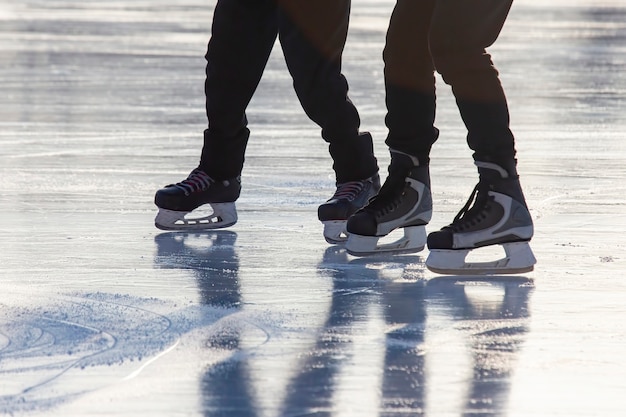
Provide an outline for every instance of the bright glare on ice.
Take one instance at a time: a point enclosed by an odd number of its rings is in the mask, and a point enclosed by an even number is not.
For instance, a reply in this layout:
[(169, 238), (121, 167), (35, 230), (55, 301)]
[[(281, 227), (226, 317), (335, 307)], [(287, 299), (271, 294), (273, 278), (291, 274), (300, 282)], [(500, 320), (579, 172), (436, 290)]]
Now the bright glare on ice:
[[(154, 191), (183, 177), (197, 164), (204, 123), (204, 56), (214, 4), (192, 0), (150, 2), (26, 0), (0, 3), (0, 321), (0, 414), (19, 416), (293, 416), (298, 415), (375, 416), (408, 414), (434, 416), (487, 415), (512, 416), (622, 417), (626, 408), (624, 393), (626, 326), (624, 315), (626, 228), (625, 70), (626, 7), (621, 0), (516, 1), (500, 38), (490, 50), (507, 91), (522, 183), (537, 230), (531, 244), (538, 261), (533, 272), (508, 276), (441, 276), (424, 268), (428, 252), (399, 256), (354, 257), (324, 241), (315, 210), (335, 189), (327, 147), (298, 104), (279, 47), (275, 49), (248, 113), (252, 135), (247, 153), (238, 223), (227, 230), (168, 234), (155, 228)], [(387, 164), (382, 49), (393, 0), (354, 1), (344, 67), (353, 100), (361, 112), (362, 129), (371, 131), (384, 180)], [(427, 232), (449, 223), (466, 200), (477, 179), (465, 141), (465, 130), (448, 87), (438, 78), (437, 126), (442, 132), (432, 154), (433, 219)], [(493, 257), (494, 253), (474, 253), (478, 262)]]

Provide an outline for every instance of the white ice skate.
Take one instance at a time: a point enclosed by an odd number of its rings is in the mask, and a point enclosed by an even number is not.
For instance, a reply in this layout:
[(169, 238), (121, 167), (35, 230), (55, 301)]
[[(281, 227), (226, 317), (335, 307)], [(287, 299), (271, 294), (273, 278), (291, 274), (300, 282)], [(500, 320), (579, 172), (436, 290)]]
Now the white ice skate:
[(435, 273), (444, 274), (467, 275), (516, 274), (533, 271), (536, 260), (530, 247), (528, 242), (514, 242), (501, 244), (506, 254), (503, 258), (494, 261), (472, 262), (466, 262), (466, 258), (472, 249), (463, 249), (449, 250), (435, 249), (431, 250), (427, 258), (426, 263), (427, 268)]
[(215, 181), (203, 171), (199, 169), (194, 169), (187, 179), (175, 184), (169, 185), (157, 191), (155, 198), (155, 203), (159, 209), (155, 222), (156, 227), (163, 230), (176, 230), (185, 231), (219, 229), (234, 225), (237, 221), (237, 215), (235, 203), (240, 194), (241, 184), (239, 177), (220, 181)]
[(364, 236), (355, 234), (351, 234), (346, 245), (347, 252), (354, 256), (368, 256), (386, 252), (397, 254), (418, 252), (423, 250), (426, 244), (427, 236), (425, 226), (421, 225), (422, 226), (403, 227), (403, 236), (394, 241), (386, 243), (379, 241), (385, 236)]
[[(390, 167), (390, 174), (387, 178), (379, 194), (370, 201), (367, 206), (357, 212), (348, 220), (347, 229), (349, 236), (346, 245), (346, 249), (352, 256), (367, 256), (379, 253), (412, 253), (421, 251), (426, 244), (426, 235), (425, 226), (430, 220), (432, 216), (432, 201), (428, 166), (419, 166), (417, 159), (409, 155), (391, 150), (392, 160)], [(394, 241), (387, 243), (380, 241), (394, 237), (389, 235), (396, 229), (403, 229), (403, 236)]]
[(345, 242), (348, 238), (346, 230), (346, 220), (330, 220), (326, 221), (323, 221), (323, 234), (326, 241), (330, 244), (341, 244)]
[[(532, 271), (536, 260), (528, 243), (533, 235), (533, 223), (522, 193), (517, 176), (511, 178), (506, 170), (494, 164), (477, 162), (481, 178), (466, 204), (457, 215), (452, 223), (439, 231), (429, 234), (427, 243), (430, 253), (426, 261), (427, 268), (434, 272), (444, 274), (514, 274)], [(506, 256), (492, 261), (468, 262), (466, 258), (471, 251), (480, 248), (494, 247), (500, 245), (504, 250)]]
[(348, 239), (348, 235), (346, 231), (346, 223), (348, 218), (355, 212), (366, 204), (380, 189), (380, 182), (379, 175), (377, 174), (369, 178), (358, 181), (353, 181), (337, 184), (336, 192), (327, 202), (319, 206), (318, 211), (318, 217), (324, 227), (323, 234), (327, 242), (331, 244), (342, 244)]

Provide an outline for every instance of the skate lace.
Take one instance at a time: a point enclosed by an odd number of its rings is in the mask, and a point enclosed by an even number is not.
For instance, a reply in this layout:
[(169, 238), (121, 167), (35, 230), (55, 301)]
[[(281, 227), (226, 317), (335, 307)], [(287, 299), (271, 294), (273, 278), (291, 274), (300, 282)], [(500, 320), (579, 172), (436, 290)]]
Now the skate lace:
[(337, 189), (331, 199), (338, 199), (336, 200), (344, 199), (349, 201), (353, 201), (360, 194), (363, 189), (365, 185), (365, 181), (349, 181), (351, 182), (342, 183), (337, 185)]
[(405, 178), (404, 176), (396, 178), (390, 176), (385, 182), (379, 193), (371, 199), (366, 210), (374, 212), (376, 216), (383, 216), (396, 209), (401, 204), (404, 194)]
[(178, 188), (184, 191), (185, 195), (188, 195), (194, 192), (206, 190), (211, 184), (215, 182), (210, 176), (200, 169), (196, 168), (189, 175), (186, 179), (178, 183), (174, 184), (174, 187)]
[(458, 213), (451, 224), (447, 227), (456, 232), (460, 232), (477, 225), (486, 219), (492, 208), (491, 202), (494, 198), (488, 194), (489, 189), (489, 185), (483, 185), (479, 183), (475, 187), (464, 206)]

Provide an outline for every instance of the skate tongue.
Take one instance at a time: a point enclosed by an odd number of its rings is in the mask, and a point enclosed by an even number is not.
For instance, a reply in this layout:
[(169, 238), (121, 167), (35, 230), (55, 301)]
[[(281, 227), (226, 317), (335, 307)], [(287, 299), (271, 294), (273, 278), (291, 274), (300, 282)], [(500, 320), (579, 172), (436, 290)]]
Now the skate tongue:
[(390, 175), (402, 175), (406, 176), (411, 169), (415, 167), (420, 165), (419, 160), (415, 157), (411, 155), (398, 151), (394, 150), (390, 150), (391, 158), (391, 162), (388, 169)]
[(405, 175), (389, 175), (378, 194), (371, 199), (367, 206), (368, 210), (378, 211), (390, 209), (398, 204), (397, 196), (401, 193), (397, 192), (405, 186)]
[(479, 173), (481, 177), (485, 176), (487, 180), (488, 179), (498, 180), (499, 179), (514, 179), (518, 178), (517, 170), (516, 168), (517, 162), (515, 158), (511, 160), (500, 164), (492, 162), (482, 161), (476, 161), (474, 162), (478, 169)]
[(489, 185), (479, 182), (474, 188), (470, 196), (465, 204), (455, 217), (451, 226), (453, 226), (466, 219), (472, 217), (473, 212), (477, 210), (482, 210), (484, 206), (484, 202), (480, 200), (485, 200), (488, 195)]

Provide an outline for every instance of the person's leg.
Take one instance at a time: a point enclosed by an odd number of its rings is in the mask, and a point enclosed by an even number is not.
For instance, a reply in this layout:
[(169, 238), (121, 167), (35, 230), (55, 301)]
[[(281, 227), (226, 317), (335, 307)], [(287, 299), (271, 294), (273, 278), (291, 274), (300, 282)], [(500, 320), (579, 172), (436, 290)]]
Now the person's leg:
[(503, 26), (513, 0), (437, 0), (430, 29), (430, 49), (436, 69), (442, 76), (445, 82), (451, 86), (462, 118), (468, 130), (467, 140), (476, 160), (507, 164), (515, 157), (514, 138), (509, 126), (509, 113), (506, 99), (497, 71), (486, 49), (495, 42)]
[(322, 138), (329, 143), (329, 152), (333, 159), (337, 182), (342, 183), (361, 180), (374, 176), (378, 171), (377, 161), (374, 156), (371, 136), (367, 133), (359, 134), (360, 119), (357, 109), (348, 97), (348, 83), (341, 71), (342, 65), (342, 56), (347, 36), (350, 8), (350, 0), (317, 0), (313, 1), (279, 0), (279, 35), (287, 66), (293, 79), (294, 88), (301, 104), (308, 117), (322, 128)]
[[(533, 223), (520, 184), (516, 167), (514, 138), (509, 127), (509, 115), (507, 101), (496, 69), (486, 49), (497, 39), (508, 13), (513, 0), (437, 0), (430, 31), (430, 44), (433, 61), (437, 70), (452, 88), (463, 120), (468, 130), (467, 143), (474, 152), (473, 156), (479, 173), (479, 182), (467, 203), (451, 223), (440, 230), (429, 234), (427, 241), (430, 252), (426, 264), (429, 269), (442, 273), (518, 273), (532, 270), (535, 260), (528, 244), (533, 235)], [(481, 246), (502, 245), (506, 253), (505, 257), (494, 262), (474, 263), (464, 262), (469, 251)]]
[[(351, 254), (359, 256), (382, 252), (416, 252), (423, 249), (426, 239), (425, 225), (430, 221), (432, 214), (432, 202), (430, 189), (429, 156), (431, 148), (438, 136), (438, 130), (434, 127), (435, 111), (435, 86), (434, 69), (430, 56), (428, 44), (428, 35), (434, 0), (398, 0), (390, 21), (384, 52), (386, 99), (388, 112), (385, 120), (389, 131), (386, 143), (390, 147), (391, 161), (388, 169), (389, 173), (381, 190), (365, 207), (357, 212), (348, 220), (347, 227), (349, 237), (346, 247)], [(392, 243), (379, 244), (379, 239), (400, 228), (404, 229), (404, 236)]]
[(333, 196), (318, 208), (318, 218), (324, 225), (324, 236), (330, 244), (340, 243), (346, 241), (345, 224), (347, 219), (380, 190), (377, 161), (374, 155), (371, 134), (359, 132), (360, 118), (357, 109), (348, 97), (348, 83), (342, 72), (342, 56), (347, 36), (350, 11), (350, 0), (317, 0), (313, 1), (279, 0), (279, 35), (287, 66), (293, 79), (294, 89), (304, 110), (310, 119), (321, 127), (322, 138), (329, 144), (329, 152), (333, 160), (337, 189)]
[(436, 0), (398, 0), (390, 20), (383, 57), (385, 65), (384, 71), (387, 113), (385, 121), (389, 131), (386, 143), (391, 149), (417, 157), (422, 165), (428, 165), (430, 149), (438, 137), (438, 130), (434, 127), (436, 102), (434, 69), (429, 50), (428, 37), (431, 17)]
[[(277, 35), (276, 7), (273, 0), (219, 0), (214, 11), (212, 35), (208, 45), (205, 89), (208, 126), (204, 133), (204, 142), (199, 165), (185, 180), (165, 187), (156, 192), (155, 204), (160, 208), (154, 223), (159, 228), (169, 230), (188, 230), (221, 228), (233, 225), (237, 220), (235, 201), (239, 198), (241, 187), (240, 175), (242, 171), (246, 146), (249, 135), (245, 110), (258, 85)], [(188, 214), (204, 204), (209, 204), (214, 212), (200, 217)]]
[(213, 178), (218, 180), (236, 177), (241, 173), (244, 162), (244, 155), (249, 135), (247, 127), (246, 109), (260, 81), (277, 36), (277, 14), (274, 0), (219, 0), (215, 8), (212, 27), (212, 35), (208, 45), (205, 88), (208, 128), (204, 134), (204, 145), (199, 167)]

